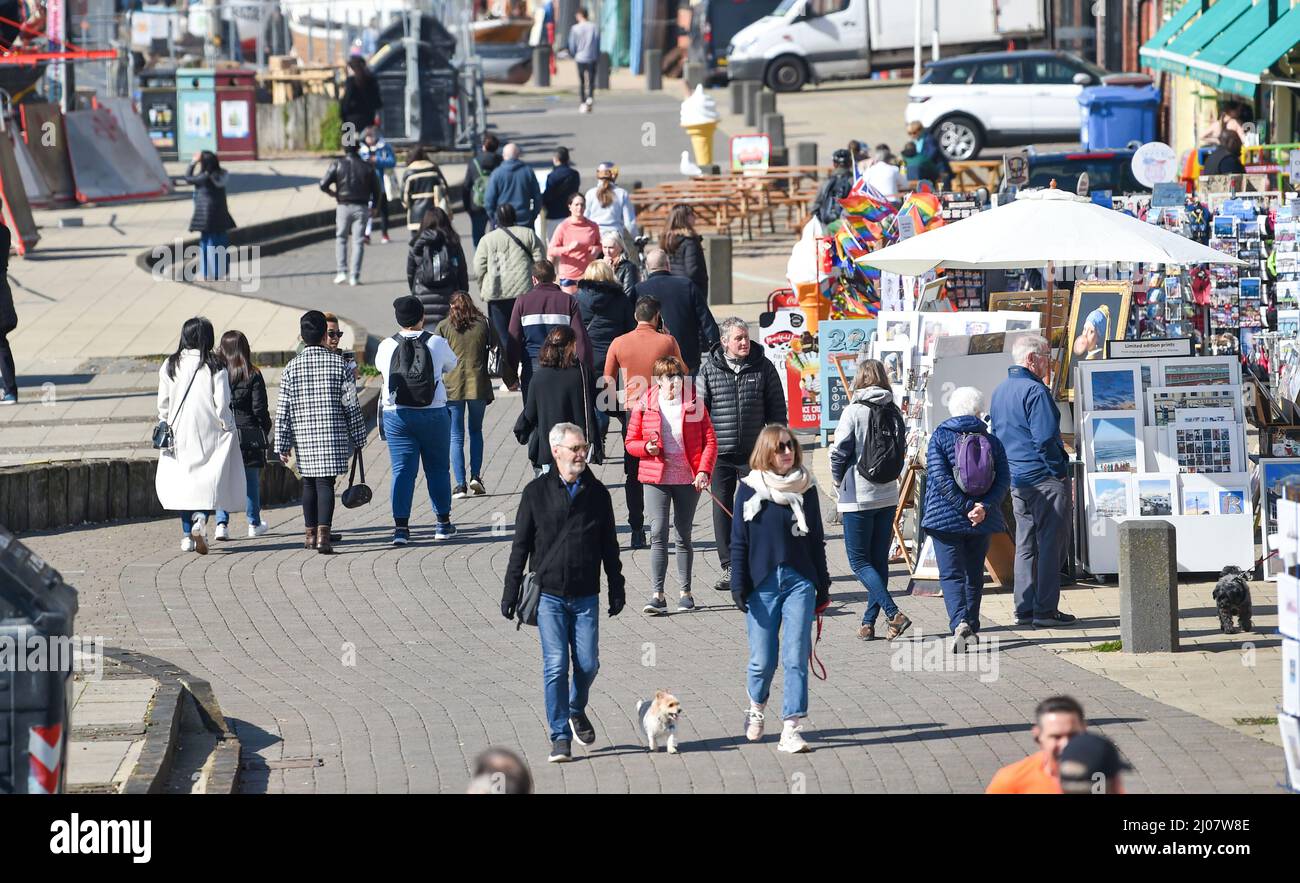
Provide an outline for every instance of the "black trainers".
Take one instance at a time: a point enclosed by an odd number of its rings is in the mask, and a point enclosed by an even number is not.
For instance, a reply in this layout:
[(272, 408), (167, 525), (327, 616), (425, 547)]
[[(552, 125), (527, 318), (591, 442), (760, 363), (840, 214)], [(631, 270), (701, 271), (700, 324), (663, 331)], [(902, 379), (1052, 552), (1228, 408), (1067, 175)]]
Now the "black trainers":
[(410, 532), (408, 527), (395, 527), (391, 544), (395, 546), (402, 546), (407, 545), (410, 541)]
[(714, 584), (714, 588), (719, 591), (731, 592), (731, 571), (729, 567), (724, 567), (721, 575), (718, 581)]
[(643, 608), (643, 613), (654, 615), (662, 615), (667, 613), (667, 605), (666, 598), (662, 598), (657, 596), (652, 596)]
[(473, 476), (469, 483), (469, 489), (473, 495), (477, 496), (486, 494), (486, 490), (481, 478), (477, 476)]
[(1062, 612), (1058, 610), (1045, 617), (1040, 617), (1036, 616), (1031, 623), (1036, 627), (1053, 627), (1071, 624), (1076, 621), (1076, 617)]
[(553, 741), (551, 751), (547, 762), (569, 762), (572, 758), (570, 743), (568, 739), (561, 738)]
[(468, 495), (468, 489), (466, 485), (461, 484), (454, 487), (452, 495), (453, 499), (465, 499)]
[(1014, 624), (1018, 627), (1025, 627), (1032, 628), (1033, 626), (1034, 620), (1032, 616), (1028, 616), (1024, 617), (1017, 617)]
[(647, 547), (647, 535), (644, 528), (633, 528), (631, 534), (630, 548), (634, 550), (637, 549), (643, 549)]
[(579, 745), (588, 746), (594, 742), (596, 735), (594, 728), (585, 712), (579, 712), (569, 718), (570, 729)]

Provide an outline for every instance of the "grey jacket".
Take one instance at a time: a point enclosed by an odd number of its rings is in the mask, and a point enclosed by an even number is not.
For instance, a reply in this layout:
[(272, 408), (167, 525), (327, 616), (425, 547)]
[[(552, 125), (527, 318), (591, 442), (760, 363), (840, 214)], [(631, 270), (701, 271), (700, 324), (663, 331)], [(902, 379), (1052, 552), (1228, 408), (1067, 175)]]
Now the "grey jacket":
[(877, 387), (867, 387), (854, 393), (851, 401), (843, 411), (835, 432), (830, 452), (831, 472), (837, 491), (837, 509), (841, 512), (854, 512), (896, 507), (899, 498), (897, 482), (876, 484), (862, 477), (856, 467), (860, 452), (864, 449), (871, 409), (867, 402), (885, 404), (893, 402), (892, 391)]
[[(475, 256), (475, 271), (478, 279), (481, 298), (485, 301), (517, 298), (532, 288), (531, 265), (545, 258), (545, 245), (531, 228), (517, 225), (507, 229), (499, 228), (488, 233), (479, 241)], [(518, 242), (511, 240), (511, 233)]]

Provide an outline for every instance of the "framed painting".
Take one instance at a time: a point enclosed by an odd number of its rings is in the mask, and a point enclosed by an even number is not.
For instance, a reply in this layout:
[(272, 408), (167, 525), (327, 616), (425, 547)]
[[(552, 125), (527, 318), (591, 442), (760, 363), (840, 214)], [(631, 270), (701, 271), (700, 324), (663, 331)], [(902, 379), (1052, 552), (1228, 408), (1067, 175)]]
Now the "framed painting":
[(1104, 282), (1082, 282), (1075, 285), (1067, 332), (1060, 362), (1060, 373), (1057, 379), (1058, 398), (1074, 400), (1074, 365), (1081, 362), (1104, 359), (1106, 342), (1110, 340), (1123, 340), (1126, 331), (1132, 296), (1132, 287), (1129, 281), (1108, 281)]

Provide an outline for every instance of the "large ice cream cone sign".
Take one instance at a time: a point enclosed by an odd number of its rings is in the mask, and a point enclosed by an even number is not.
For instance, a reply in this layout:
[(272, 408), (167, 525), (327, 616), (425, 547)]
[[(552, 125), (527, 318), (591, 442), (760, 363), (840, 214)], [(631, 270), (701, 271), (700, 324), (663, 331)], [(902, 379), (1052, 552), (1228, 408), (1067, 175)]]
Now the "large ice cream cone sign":
[(705, 93), (702, 85), (697, 85), (693, 93), (681, 104), (680, 124), (690, 138), (695, 159), (697, 166), (706, 167), (713, 164), (713, 140), (720, 118), (715, 99)]

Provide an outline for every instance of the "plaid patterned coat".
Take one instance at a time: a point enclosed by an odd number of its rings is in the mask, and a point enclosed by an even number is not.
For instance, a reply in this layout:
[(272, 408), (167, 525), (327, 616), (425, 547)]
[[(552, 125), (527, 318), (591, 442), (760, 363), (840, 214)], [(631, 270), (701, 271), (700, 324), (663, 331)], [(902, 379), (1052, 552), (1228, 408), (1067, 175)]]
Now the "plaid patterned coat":
[(353, 448), (364, 446), (366, 432), (354, 382), (349, 378), (347, 365), (341, 355), (319, 346), (308, 346), (287, 364), (281, 376), (275, 427), (275, 450), (282, 455), (296, 449), (298, 472), (305, 477), (334, 477), (347, 472)]

